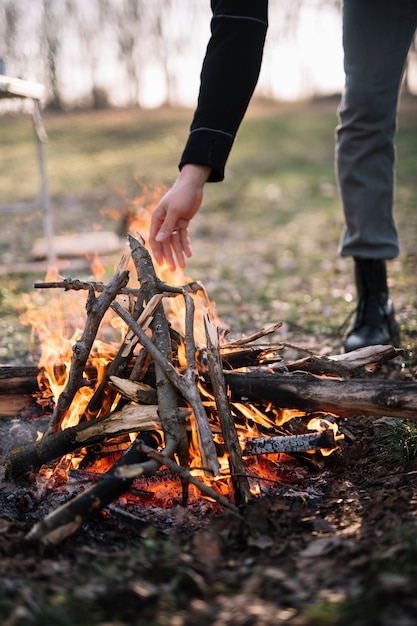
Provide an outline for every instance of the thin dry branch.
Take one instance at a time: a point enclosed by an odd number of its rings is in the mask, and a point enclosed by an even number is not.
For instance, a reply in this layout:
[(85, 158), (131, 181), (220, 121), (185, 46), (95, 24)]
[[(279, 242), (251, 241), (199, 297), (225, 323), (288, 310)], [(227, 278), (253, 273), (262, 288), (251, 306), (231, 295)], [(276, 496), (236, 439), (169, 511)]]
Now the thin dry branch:
[(206, 335), (208, 363), (211, 381), (225, 446), (227, 453), (231, 476), (236, 502), (240, 504), (247, 504), (250, 498), (250, 489), (248, 480), (247, 480), (238, 437), (231, 411), (225, 383), (219, 346), (218, 329), (211, 321), (207, 312), (205, 312), (204, 321)]
[(127, 261), (125, 254), (121, 260), (117, 269), (113, 277), (99, 297), (96, 297), (93, 288), (90, 289), (86, 307), (87, 311), (87, 319), (85, 327), (80, 340), (75, 343), (73, 347), (73, 354), (70, 371), (66, 387), (58, 399), (56, 406), (45, 433), (44, 436), (48, 435), (58, 430), (66, 413), (70, 406), (77, 392), (82, 385), (84, 369), (101, 322), (110, 304), (114, 299), (121, 288), (127, 284), (129, 275), (125, 268)]

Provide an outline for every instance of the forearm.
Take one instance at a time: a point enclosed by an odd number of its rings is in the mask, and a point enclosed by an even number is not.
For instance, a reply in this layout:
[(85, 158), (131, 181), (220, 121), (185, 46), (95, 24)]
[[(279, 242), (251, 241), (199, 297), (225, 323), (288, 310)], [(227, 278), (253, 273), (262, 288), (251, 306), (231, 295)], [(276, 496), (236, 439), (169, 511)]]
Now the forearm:
[(210, 181), (218, 181), (224, 178), (224, 168), (238, 130), (256, 85), (259, 75), (267, 26), (267, 0), (218, 0), (213, 2), (212, 34), (207, 49), (202, 69), (198, 105), (194, 115), (189, 137), (180, 164), (180, 170), (186, 164), (191, 163), (211, 167)]

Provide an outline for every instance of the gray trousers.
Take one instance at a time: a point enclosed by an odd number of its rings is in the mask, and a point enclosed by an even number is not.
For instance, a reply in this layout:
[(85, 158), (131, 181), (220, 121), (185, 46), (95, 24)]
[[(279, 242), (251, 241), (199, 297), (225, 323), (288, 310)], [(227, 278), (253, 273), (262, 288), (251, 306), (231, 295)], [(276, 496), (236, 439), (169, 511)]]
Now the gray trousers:
[(336, 157), (336, 167), (346, 226), (340, 249), (340, 255), (379, 259), (392, 259), (399, 254), (398, 238), (393, 215), (395, 145), (394, 147), (399, 91), (407, 57), (417, 25), (417, 0), (344, 0), (343, 13), (343, 32), (345, 88), (339, 111), (340, 124), (337, 128)]

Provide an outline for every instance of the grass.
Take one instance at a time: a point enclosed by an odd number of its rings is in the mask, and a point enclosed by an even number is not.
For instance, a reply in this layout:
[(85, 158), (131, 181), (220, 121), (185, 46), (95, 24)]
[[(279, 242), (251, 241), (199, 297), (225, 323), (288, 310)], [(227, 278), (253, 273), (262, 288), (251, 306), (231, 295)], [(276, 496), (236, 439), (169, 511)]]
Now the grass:
[[(235, 333), (251, 332), (262, 325), (283, 320), (285, 332), (291, 332), (304, 343), (333, 351), (339, 351), (344, 327), (353, 307), (354, 290), (351, 260), (338, 257), (337, 251), (343, 223), (333, 164), (337, 101), (330, 100), (308, 104), (283, 105), (255, 102), (243, 123), (230, 158), (225, 183), (206, 186), (204, 205), (192, 224), (193, 257), (187, 266), (187, 275), (204, 283), (211, 298), (216, 301), (220, 317)], [(102, 229), (119, 229), (127, 207), (139, 196), (151, 204), (176, 177), (179, 157), (187, 135), (192, 112), (184, 110), (143, 111), (137, 109), (43, 115), (48, 136), (47, 155), (51, 197), (57, 234)], [(410, 100), (401, 109), (398, 139), (397, 205), (396, 214), (402, 250), (401, 256), (390, 264), (390, 282), (403, 332), (404, 343), (409, 355), (414, 348), (417, 331), (415, 282), (417, 217), (416, 154), (417, 104)], [(33, 198), (37, 191), (37, 165), (30, 118), (18, 115), (0, 117), (0, 129), (6, 148), (0, 155), (0, 195), (7, 202)], [(33, 240), (43, 235), (40, 212), (8, 214), (0, 236), (0, 262), (10, 267), (18, 261), (29, 260)], [(0, 282), (0, 305), (7, 316), (18, 310), (19, 293), (30, 289), (30, 277), (13, 274)], [(13, 357), (2, 345), (1, 354), (6, 360)], [(2, 319), (3, 329), (10, 319)]]

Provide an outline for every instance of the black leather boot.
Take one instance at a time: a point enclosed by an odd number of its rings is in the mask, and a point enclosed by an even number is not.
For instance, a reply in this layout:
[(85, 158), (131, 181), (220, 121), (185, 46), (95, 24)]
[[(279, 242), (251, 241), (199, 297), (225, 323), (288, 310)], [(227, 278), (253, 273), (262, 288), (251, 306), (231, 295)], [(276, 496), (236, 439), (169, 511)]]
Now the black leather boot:
[(386, 265), (384, 260), (355, 258), (355, 277), (358, 300), (356, 312), (352, 325), (345, 338), (343, 344), (346, 352), (370, 345), (389, 344), (399, 346), (399, 326), (395, 319), (393, 303), (389, 296), (387, 282)]

